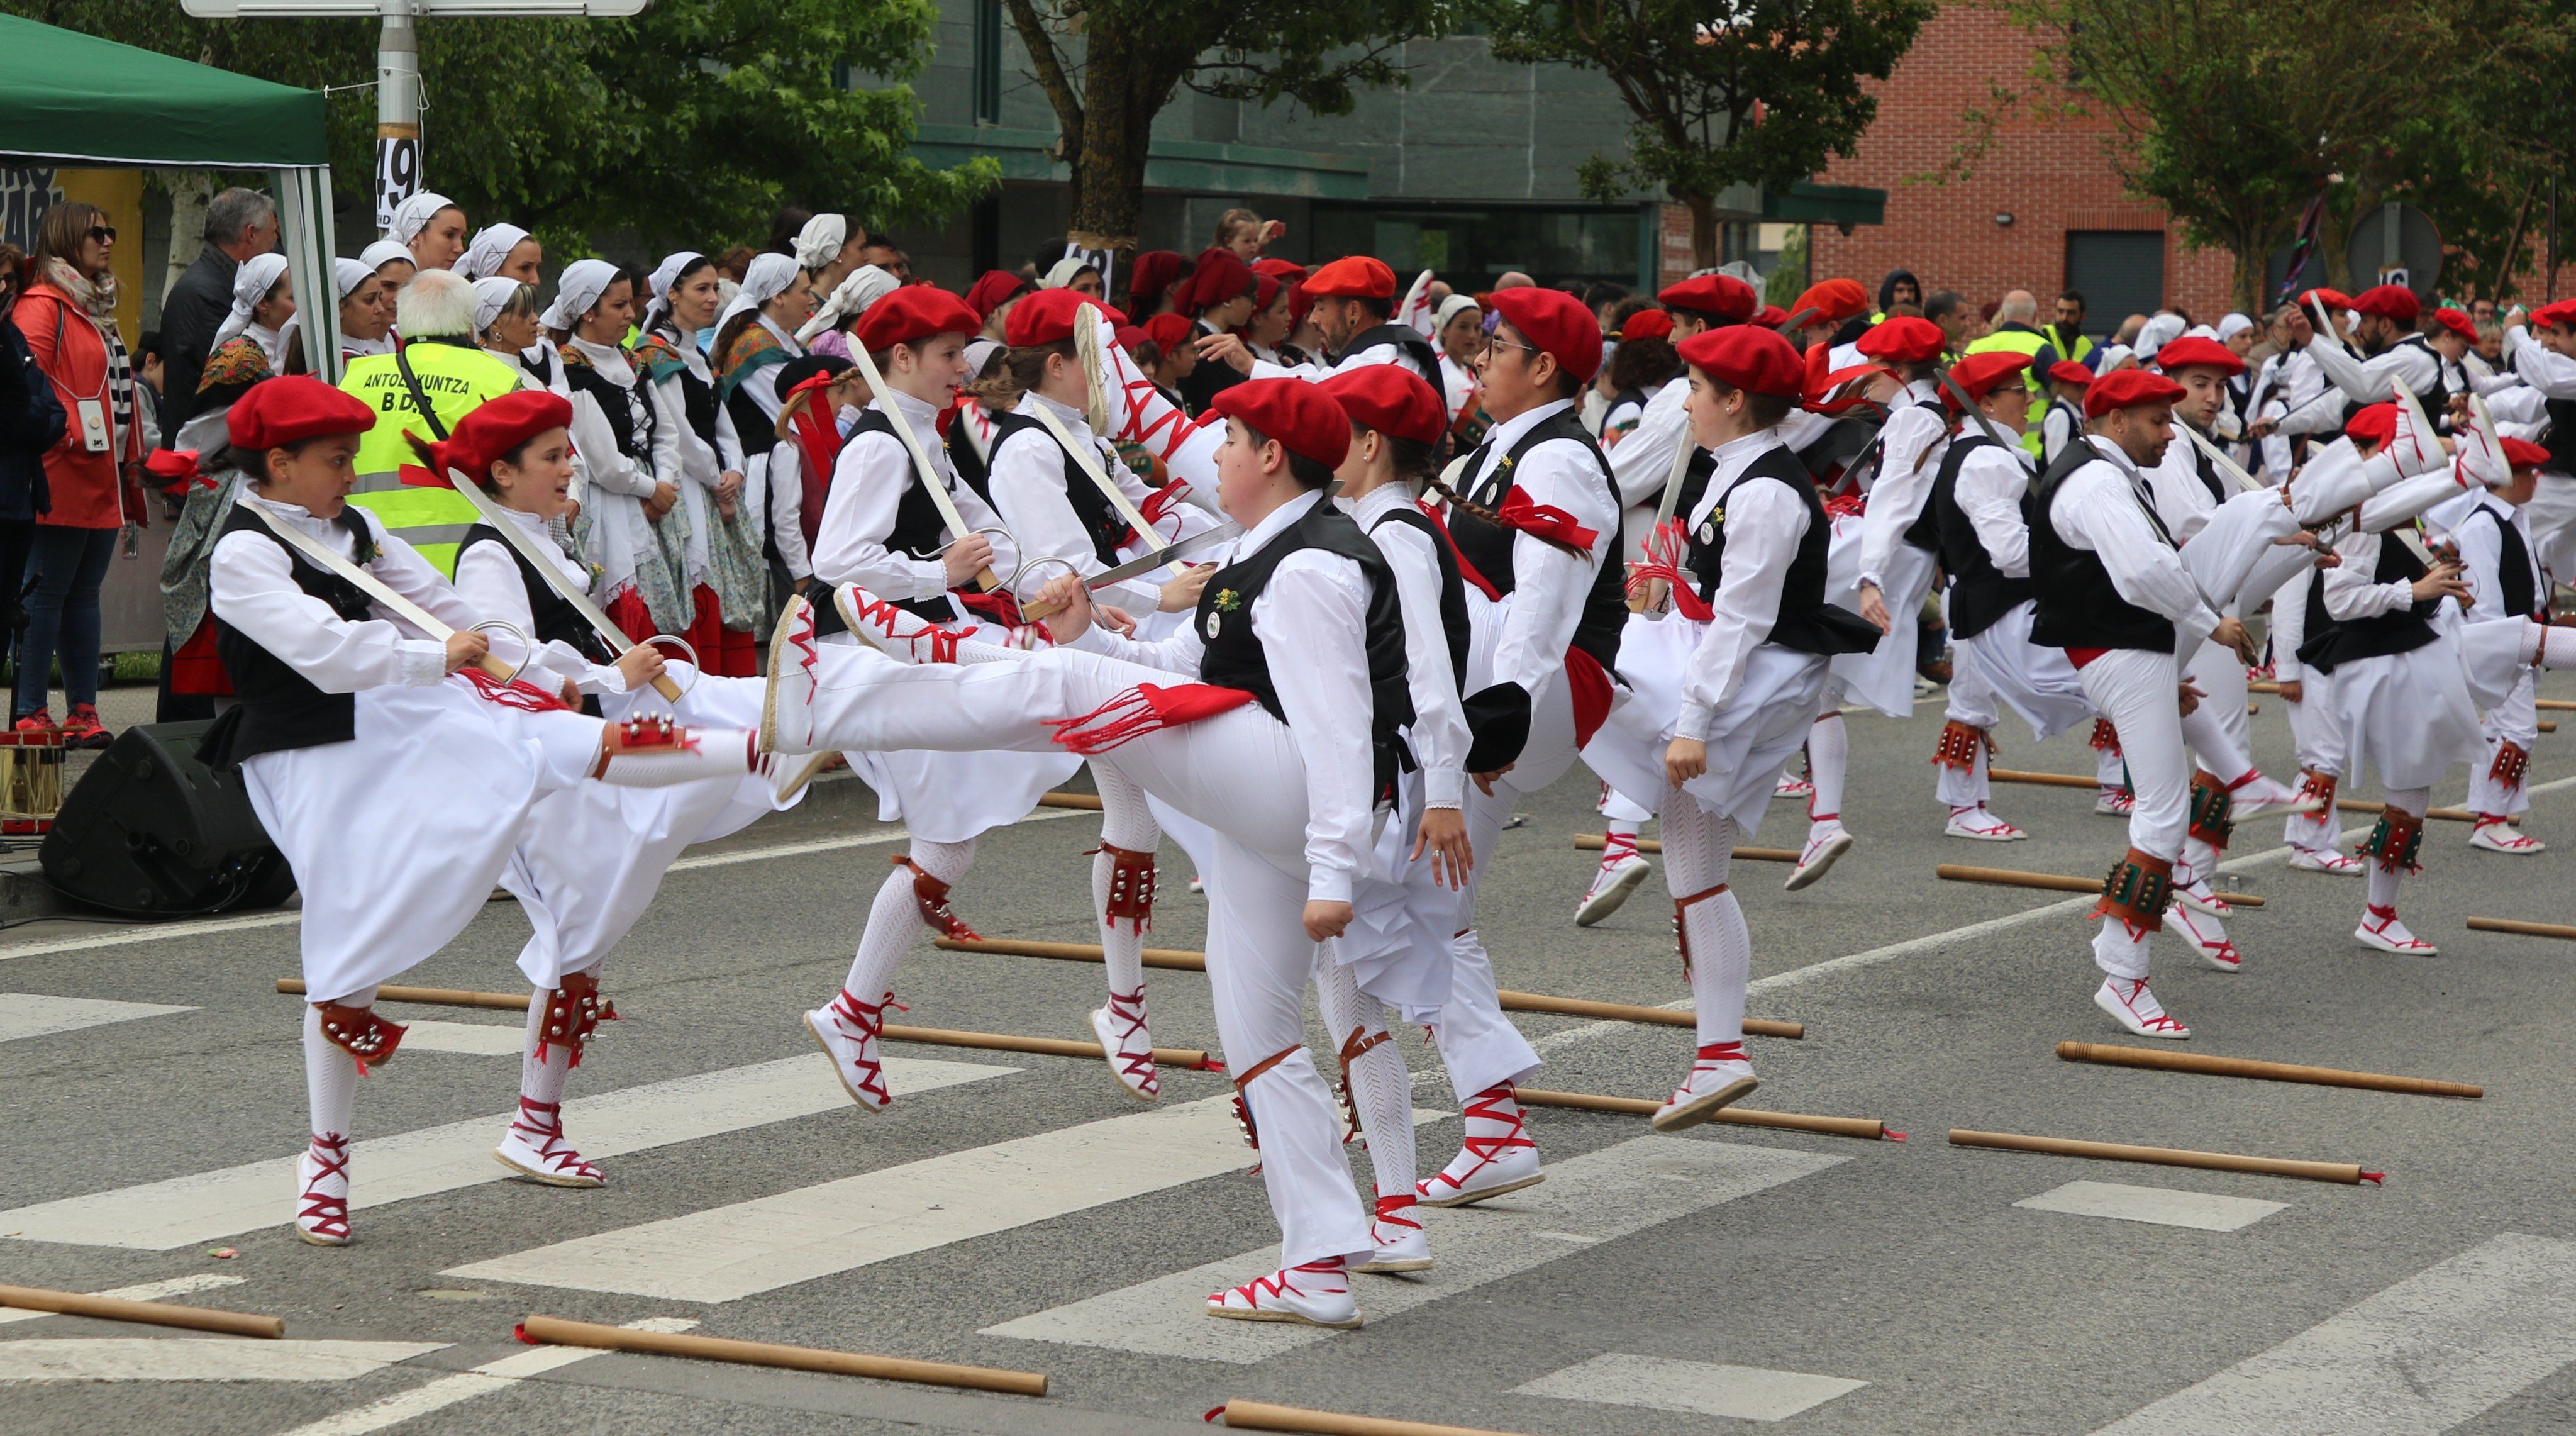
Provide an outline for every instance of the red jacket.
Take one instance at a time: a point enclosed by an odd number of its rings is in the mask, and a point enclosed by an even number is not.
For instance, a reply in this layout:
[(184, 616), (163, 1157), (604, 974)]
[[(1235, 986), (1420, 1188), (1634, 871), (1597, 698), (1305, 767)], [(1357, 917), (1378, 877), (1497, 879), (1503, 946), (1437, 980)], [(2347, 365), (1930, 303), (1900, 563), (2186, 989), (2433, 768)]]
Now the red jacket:
[[(42, 458), (51, 494), (51, 510), (37, 518), (39, 523), (90, 529), (115, 529), (128, 520), (146, 522), (140, 494), (123, 494), (123, 465), (139, 464), (145, 454), (140, 426), (116, 424), (113, 397), (108, 391), (108, 353), (105, 340), (87, 316), (58, 289), (39, 282), (19, 298), (13, 316), (37, 362), (49, 378), (68, 419), (64, 435)], [(79, 401), (95, 398), (105, 411), (111, 441), (106, 452), (91, 452), (84, 443)]]

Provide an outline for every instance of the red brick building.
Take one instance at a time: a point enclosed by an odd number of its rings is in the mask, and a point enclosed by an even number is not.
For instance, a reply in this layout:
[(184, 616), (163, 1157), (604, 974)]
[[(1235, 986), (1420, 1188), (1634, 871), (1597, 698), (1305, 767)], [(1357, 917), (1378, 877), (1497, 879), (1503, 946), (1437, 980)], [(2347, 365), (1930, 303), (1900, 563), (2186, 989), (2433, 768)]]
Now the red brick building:
[(2127, 314), (2171, 304), (2206, 322), (2230, 309), (2231, 256), (2225, 251), (2188, 249), (2159, 205), (2129, 196), (2112, 168), (2110, 146), (2118, 142), (2107, 122), (2016, 119), (2005, 125), (1966, 178), (1940, 176), (1966, 136), (1965, 111), (1987, 102), (1993, 87), (2026, 85), (2034, 52), (2033, 37), (1980, 4), (1954, 3), (1942, 8), (1886, 83), (1875, 85), (1879, 109), (1854, 158), (1837, 161), (1817, 178), (1824, 183), (1875, 187), (1886, 191), (1885, 224), (1842, 234), (1823, 224), (1813, 228), (1812, 275), (1857, 277), (1872, 289), (1890, 268), (1912, 269), (1926, 290), (1955, 289), (1980, 306), (2019, 286), (2039, 295), (2043, 322), (2053, 293), (2066, 286), (2083, 290), (2091, 304), (2088, 325), (2108, 332)]

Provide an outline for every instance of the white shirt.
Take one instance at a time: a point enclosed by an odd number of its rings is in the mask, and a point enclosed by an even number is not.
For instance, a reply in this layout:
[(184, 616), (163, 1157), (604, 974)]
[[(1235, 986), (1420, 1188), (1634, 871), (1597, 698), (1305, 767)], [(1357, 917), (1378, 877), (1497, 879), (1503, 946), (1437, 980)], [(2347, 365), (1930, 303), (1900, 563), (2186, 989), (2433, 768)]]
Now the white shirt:
[(2053, 464), (2066, 448), (2083, 435), (2083, 420), (2079, 409), (2062, 400), (2052, 398), (2042, 420), (2041, 464)]
[[(782, 364), (765, 364), (744, 377), (738, 388), (750, 394), (764, 416), (774, 423), (784, 401), (776, 386)], [(755, 318), (779, 342), (789, 360), (807, 354), (806, 348), (789, 332), (763, 314)]]
[[(1355, 877), (1370, 858), (1375, 774), (1366, 632), (1370, 585), (1359, 565), (1337, 554), (1306, 548), (1283, 558), (1247, 611), (1255, 637), (1261, 642), (1284, 715), (1303, 762), (1309, 806), (1305, 845), (1310, 901), (1350, 902)], [(1137, 643), (1094, 625), (1073, 646), (1197, 678), (1206, 646), (1201, 629), (1193, 622), (1158, 643)], [(1252, 557), (1323, 499), (1309, 491), (1276, 508), (1238, 541), (1238, 555)]]
[[(673, 468), (668, 473), (679, 489), (689, 517), (688, 578), (694, 584), (708, 582), (712, 571), (709, 534), (718, 513), (713, 493), (725, 472), (740, 472), (743, 466), (742, 445), (734, 429), (729, 405), (717, 403), (715, 443), (711, 445), (689, 424), (682, 374), (674, 372), (651, 384), (649, 394), (655, 410), (657, 435), (668, 432)], [(682, 333), (672, 340), (690, 374), (712, 389), (716, 380), (692, 336)], [(763, 494), (746, 482), (737, 496), (737, 506), (750, 508), (755, 531), (764, 513)]]
[(2320, 346), (2312, 340), (2310, 346), (2275, 357), (2279, 368), (2274, 381), (2274, 397), (2267, 405), (2265, 415), (2274, 419), (2280, 435), (2336, 434), (2342, 429), (2344, 404), (2340, 390), (2332, 385), (2312, 354)]
[(2208, 523), (2220, 503), (2198, 473), (2196, 446), (2180, 430), (2185, 421), (2177, 416), (2171, 421), (2174, 431), (2157, 467), (2147, 472), (2150, 490), (2159, 513), (2178, 544), (2188, 544)]
[(2441, 361), (2427, 345), (2399, 342), (2364, 360), (2338, 343), (2321, 338), (2309, 345), (2306, 351), (2328, 379), (2351, 400), (2366, 404), (2393, 400), (2392, 379), (2403, 382), (2407, 389), (2420, 394), (2441, 379)]
[(1376, 364), (1401, 363), (1410, 364), (1401, 348), (1391, 343), (1377, 343), (1338, 357), (1327, 358), (1322, 355), (1298, 365), (1284, 365), (1256, 357), (1248, 377), (1254, 379), (1292, 377), (1318, 382), (1336, 372)]
[(1443, 351), (1439, 357), (1439, 366), (1443, 377), (1448, 418), (1453, 425), (1471, 408), (1476, 398), (1479, 388), (1475, 375)]
[[(509, 622), (533, 640), (537, 637), (527, 583), (510, 544), (505, 541), (476, 544), (460, 549), (456, 559), (454, 588), (467, 607), (483, 619)], [(585, 692), (626, 692), (622, 674), (612, 666), (593, 664), (568, 644), (550, 640), (541, 646), (536, 665), (579, 684)], [(560, 574), (585, 590), (593, 577), (584, 566), (563, 554), (537, 517), (514, 510), (503, 510), (501, 517), (528, 535)]]
[(1924, 379), (1910, 385), (1893, 403), (1880, 435), (1881, 453), (1865, 507), (1860, 556), (1859, 582), (1880, 588), (1896, 544), (1920, 514), (1931, 489), (1948, 436), (1946, 418), (1939, 412), (1919, 406), (1938, 399), (1934, 383)]
[(1442, 575), (1433, 537), (1405, 520), (1387, 520), (1387, 514), (1414, 505), (1410, 484), (1383, 484), (1347, 507), (1387, 560), (1394, 574), (1405, 629), (1408, 660), (1407, 680), (1415, 716), (1409, 732), (1414, 755), (1424, 776), (1427, 807), (1463, 807), (1464, 763), (1470, 740), (1441, 609)]
[(1725, 544), (1717, 585), (1711, 596), (1712, 618), (1702, 631), (1683, 680), (1676, 736), (1704, 740), (1717, 714), (1736, 694), (1753, 651), (1764, 643), (1776, 622), (1787, 573), (1810, 521), (1805, 505), (1787, 484), (1760, 480), (1729, 491), (1749, 463), (1782, 445), (1775, 430), (1767, 429), (1728, 442), (1714, 451), (1715, 469), (1688, 519), (1688, 530), (1695, 533), (1723, 501)]
[[(210, 560), (210, 611), (326, 693), (352, 693), (373, 687), (433, 685), (447, 673), (444, 644), (379, 608), (369, 620), (352, 623), (296, 585), (286, 543), (267, 534), (234, 531), (217, 542)], [(455, 629), (465, 630), (481, 618), (406, 542), (391, 536), (373, 513), (357, 508), (378, 553), (368, 570), (393, 590)], [(300, 507), (264, 499), (244, 485), (235, 501), (262, 507), (346, 558), (354, 553), (351, 538), (337, 521), (317, 520)], [(508, 637), (494, 634), (497, 649)]]
[[(1086, 579), (1105, 570), (1089, 531), (1072, 504), (1067, 484), (1094, 488), (1091, 478), (1072, 468), (1062, 447), (1045, 431), (1016, 433), (989, 452), (988, 489), (1001, 518), (1030, 559), (1060, 558)], [(1109, 446), (1092, 433), (1082, 412), (1031, 392), (1022, 394), (1014, 412), (1034, 416), (1043, 405), (1076, 443), (1087, 446), (1092, 463), (1139, 509), (1152, 495)], [(1158, 570), (1095, 592), (1094, 602), (1116, 606), (1140, 617), (1157, 611), (1165, 571)], [(1063, 572), (1052, 565), (1030, 569), (1031, 590)]]
[(2178, 552), (2147, 516), (2151, 500), (2145, 479), (2115, 445), (2101, 436), (2086, 436), (2098, 458), (2081, 466), (2060, 485), (2045, 518), (2068, 546), (2096, 554), (2123, 601), (2166, 617), (2176, 626), (2176, 654), (2186, 655), (2197, 649), (2219, 622), (2182, 564)]
[[(1514, 587), (1492, 661), (1494, 681), (1515, 683), (1536, 700), (1561, 673), (1593, 579), (1594, 566), (1607, 561), (1620, 539), (1618, 508), (1587, 447), (1572, 440), (1552, 440), (1531, 447), (1514, 470), (1514, 484), (1533, 504), (1562, 510), (1596, 534), (1589, 563), (1528, 534), (1515, 534), (1512, 552)], [(1484, 462), (1461, 476), (1463, 494), (1531, 428), (1574, 405), (1570, 399), (1549, 402), (1495, 426), (1487, 436)]]
[(2304, 630), (2308, 597), (2319, 570), (2311, 566), (2297, 569), (2275, 594), (2270, 625), (2270, 646), (2276, 680), (2283, 683), (2305, 680), (2305, 670), (2297, 655), (2307, 636)]
[[(851, 435), (840, 451), (810, 559), (815, 577), (831, 585), (855, 583), (881, 599), (922, 602), (944, 596), (951, 587), (942, 558), (917, 559), (890, 551), (883, 542), (892, 531), (903, 494), (916, 478), (915, 466), (905, 446), (893, 433), (865, 431)], [(937, 482), (945, 488), (969, 530), (1002, 527), (1000, 517), (954, 473), (936, 428), (937, 408), (889, 386), (868, 407), (909, 425), (928, 457)], [(986, 535), (993, 540), (995, 572), (1006, 579), (1018, 565), (1016, 547), (1007, 536)], [(944, 543), (964, 536), (947, 535)]]
[(1658, 506), (1676, 454), (1692, 441), (1684, 405), (1688, 395), (1687, 373), (1668, 382), (1649, 397), (1632, 430), (1607, 454), (1622, 507)]
[(2410, 608), (2415, 601), (2411, 583), (2403, 581), (2378, 582), (2375, 577), (2383, 542), (2396, 542), (2376, 532), (2358, 531), (2345, 533), (2333, 546), (2342, 564), (2321, 571), (2324, 606), (2329, 616), (2339, 621), (2371, 618)]
[(2029, 455), (2016, 445), (1988, 444), (1972, 446), (1962, 457), (1953, 492), (1954, 499), (1969, 521), (1980, 543), (1999, 572), (2010, 579), (2029, 576), (2029, 537), (2021, 505), (2033, 477)]

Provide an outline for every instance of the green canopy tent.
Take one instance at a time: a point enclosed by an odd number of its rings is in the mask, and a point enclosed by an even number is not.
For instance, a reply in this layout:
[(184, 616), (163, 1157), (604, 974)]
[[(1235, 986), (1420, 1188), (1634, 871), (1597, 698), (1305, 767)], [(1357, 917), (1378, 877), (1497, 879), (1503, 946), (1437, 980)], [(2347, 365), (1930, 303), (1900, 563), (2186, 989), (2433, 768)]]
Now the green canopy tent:
[(320, 300), (337, 292), (331, 264), (335, 249), (323, 94), (276, 84), (21, 18), (0, 15), (0, 161), (107, 167), (210, 168), (271, 171), (285, 251), (305, 322), (299, 325), (311, 373), (337, 377), (336, 304)]

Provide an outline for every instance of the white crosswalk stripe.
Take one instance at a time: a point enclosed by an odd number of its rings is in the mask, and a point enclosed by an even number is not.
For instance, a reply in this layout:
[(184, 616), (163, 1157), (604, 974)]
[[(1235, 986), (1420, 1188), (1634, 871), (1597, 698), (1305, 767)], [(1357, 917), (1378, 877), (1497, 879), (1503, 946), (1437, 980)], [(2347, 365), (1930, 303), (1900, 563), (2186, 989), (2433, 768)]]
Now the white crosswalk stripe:
[[(1534, 1268), (1596, 1243), (1624, 1237), (1715, 1205), (1757, 1193), (1840, 1164), (1845, 1158), (1721, 1141), (1649, 1136), (1548, 1165), (1548, 1182), (1474, 1208), (1423, 1212), (1437, 1266), (1418, 1281), (1357, 1280), (1362, 1319), (1374, 1322)], [(1202, 1311), (1208, 1294), (1276, 1269), (1277, 1249), (1274, 1245), (990, 1327), (981, 1334), (1245, 1364), (1329, 1339), (1337, 1333), (1310, 1325), (1211, 1321)]]
[(474, 1023), (421, 1019), (407, 1021), (402, 1043), (402, 1052), (428, 1051), (485, 1056), (519, 1056), (528, 1044), (523, 1023)]
[[(573, 1099), (565, 1104), (565, 1120), (587, 1158), (600, 1159), (843, 1108), (850, 1104), (827, 1058), (816, 1053)], [(46, 1242), (163, 1250), (284, 1223), (293, 1200), (295, 1159), (291, 1156), (0, 1212), (0, 1236)], [(506, 1113), (355, 1143), (353, 1210), (500, 1180), (510, 1175), (489, 1155), (510, 1118)], [(891, 1057), (885, 1064), (892, 1091), (905, 1094), (1008, 1075), (1015, 1067)]]
[(442, 1348), (446, 1343), (344, 1340), (249, 1340), (197, 1337), (124, 1337), (118, 1338), (42, 1338), (0, 1342), (0, 1383), (131, 1381), (218, 1381), (325, 1382), (349, 1380)]
[[(296, 1429), (283, 1436), (364, 1436), (475, 1397), (506, 1389), (518, 1382), (592, 1358), (609, 1354), (606, 1350), (559, 1346), (544, 1346), (491, 1361)], [(697, 1326), (696, 1321), (678, 1318), (650, 1318), (622, 1324), (630, 1329), (670, 1333), (684, 1332)]]
[(1868, 1385), (1861, 1380), (1616, 1353), (1608, 1353), (1511, 1388), (1518, 1394), (1759, 1421), (1781, 1421)]
[(2092, 1181), (2075, 1181), (2014, 1203), (2015, 1208), (2101, 1217), (2221, 1232), (2233, 1232), (2289, 1208), (2289, 1203)]
[(191, 1007), (22, 993), (0, 993), (0, 1043), (92, 1027), (196, 1010)]

